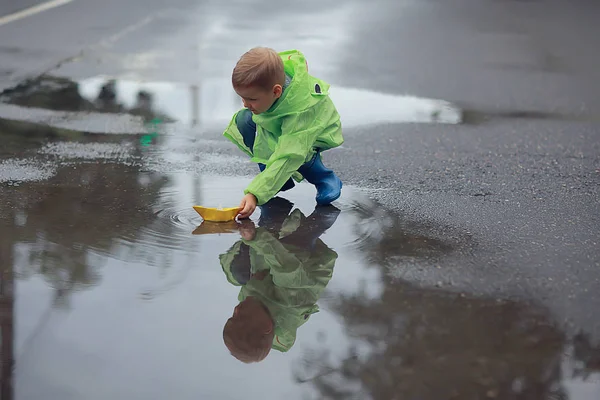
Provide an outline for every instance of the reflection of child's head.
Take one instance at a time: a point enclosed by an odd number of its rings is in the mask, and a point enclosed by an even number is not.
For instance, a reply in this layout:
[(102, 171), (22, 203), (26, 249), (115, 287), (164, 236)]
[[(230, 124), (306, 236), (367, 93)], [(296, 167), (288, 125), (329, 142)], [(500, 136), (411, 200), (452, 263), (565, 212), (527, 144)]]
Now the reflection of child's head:
[(262, 361), (270, 352), (274, 335), (274, 324), (268, 309), (259, 301), (253, 297), (248, 297), (235, 307), (233, 315), (226, 323), (224, 327), (223, 334), (224, 343), (235, 358), (245, 363), (249, 363)]

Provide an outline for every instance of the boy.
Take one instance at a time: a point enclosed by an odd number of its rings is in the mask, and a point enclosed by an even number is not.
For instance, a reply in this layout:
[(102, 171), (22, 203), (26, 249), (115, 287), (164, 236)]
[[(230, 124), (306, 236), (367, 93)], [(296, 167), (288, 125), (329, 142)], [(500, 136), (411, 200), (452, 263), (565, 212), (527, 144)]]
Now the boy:
[(332, 170), (326, 168), (321, 161), (320, 152), (343, 144), (340, 117), (328, 94), (329, 84), (308, 74), (307, 64), (303, 54), (295, 49), (279, 53), (270, 48), (258, 47), (250, 50), (240, 58), (232, 73), (232, 85), (237, 94), (242, 98), (245, 109), (238, 111), (223, 134), (258, 164), (260, 172), (244, 191), (245, 195), (240, 204), (239, 218), (250, 218), (257, 205), (263, 205), (280, 191), (287, 191), (295, 186), (294, 180), (299, 182), (304, 178), (317, 188), (316, 202), (320, 205), (326, 205), (341, 197), (342, 182)]

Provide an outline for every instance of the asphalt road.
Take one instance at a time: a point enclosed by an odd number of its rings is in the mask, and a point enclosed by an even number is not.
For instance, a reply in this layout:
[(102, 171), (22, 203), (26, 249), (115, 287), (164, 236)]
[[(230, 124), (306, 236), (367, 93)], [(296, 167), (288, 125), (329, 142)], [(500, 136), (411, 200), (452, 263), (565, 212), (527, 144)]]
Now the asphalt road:
[[(311, 72), (332, 83), (344, 122), (346, 143), (325, 158), (349, 187), (365, 193), (425, 237), (451, 244), (453, 251), (434, 258), (407, 257), (394, 251), (402, 245), (392, 231), (380, 246), (382, 279), (397, 291), (405, 290), (394, 282), (402, 281), (417, 293), (411, 301), (435, 304), (441, 316), (444, 301), (432, 300), (437, 292), (534, 305), (549, 315), (543, 324), (556, 325), (566, 337), (585, 336), (594, 350), (586, 351), (591, 358), (600, 345), (600, 102), (599, 5), (596, 1), (478, 1), (474, 0), (337, 2), (209, 1), (175, 0), (166, 5), (159, 1), (75, 0), (71, 3), (0, 26), (0, 90), (11, 88), (28, 77), (45, 73), (71, 79), (92, 94), (104, 76), (116, 77), (124, 96), (133, 99), (138, 88), (133, 82), (162, 82), (155, 87), (158, 106), (183, 122), (174, 138), (165, 144), (153, 169), (170, 174), (186, 171), (247, 177), (255, 171), (221, 136), (222, 127), (238, 104), (227, 83), (232, 66), (242, 52), (255, 45), (300, 49), (306, 54)], [(79, 119), (72, 116), (59, 119), (59, 126), (102, 132), (129, 132), (141, 128), (132, 121)], [(436, 102), (432, 99), (446, 100), (462, 110), (463, 123), (417, 122), (417, 114)], [(597, 363), (591, 381), (567, 392), (571, 399), (591, 399), (600, 396), (600, 381)], [(26, 121), (44, 121), (46, 113), (0, 105), (0, 117)], [(487, 321), (483, 313), (464, 316), (459, 308), (450, 312), (467, 325), (476, 319)], [(403, 393), (453, 398), (450, 390), (425, 394), (405, 388)], [(199, 114), (192, 111), (194, 90), (199, 91)], [(371, 391), (371, 397), (392, 399), (390, 393)], [(0, 16), (15, 11), (11, 4), (0, 7)], [(6, 147), (0, 154), (7, 160), (15, 149)], [(491, 389), (484, 391), (490, 398), (499, 395)], [(61, 150), (67, 157), (73, 150), (67, 147)], [(382, 319), (394, 312), (382, 310)], [(421, 104), (406, 95), (424, 99)], [(529, 393), (532, 398), (551, 398)]]

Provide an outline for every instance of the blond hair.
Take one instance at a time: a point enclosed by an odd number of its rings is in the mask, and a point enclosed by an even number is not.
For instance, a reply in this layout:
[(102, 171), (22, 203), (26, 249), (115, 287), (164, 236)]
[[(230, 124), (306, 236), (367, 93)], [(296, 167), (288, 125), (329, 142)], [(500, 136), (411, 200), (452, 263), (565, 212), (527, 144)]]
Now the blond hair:
[(283, 61), (277, 52), (271, 48), (261, 47), (256, 47), (242, 55), (233, 70), (232, 77), (232, 83), (234, 88), (242, 88), (255, 86), (265, 90), (270, 90), (274, 85), (279, 84), (283, 86), (285, 82), (285, 75)]

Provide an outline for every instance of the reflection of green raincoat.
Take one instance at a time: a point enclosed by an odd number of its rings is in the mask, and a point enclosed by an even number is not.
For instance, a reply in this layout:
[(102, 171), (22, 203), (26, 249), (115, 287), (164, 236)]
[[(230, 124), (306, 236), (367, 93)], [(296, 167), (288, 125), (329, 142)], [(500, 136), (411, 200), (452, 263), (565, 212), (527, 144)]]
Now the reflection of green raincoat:
[(261, 206), (271, 199), (292, 175), (296, 181), (301, 181), (302, 177), (296, 170), (313, 157), (316, 147), (324, 151), (343, 144), (340, 117), (328, 94), (329, 84), (319, 79), (309, 75), (304, 55), (295, 49), (279, 53), (283, 61), (286, 74), (293, 79), (282, 95), (268, 111), (258, 115), (253, 115), (253, 121), (258, 125), (253, 155), (251, 149), (245, 146), (242, 136), (237, 128), (235, 121), (237, 112), (233, 117), (223, 135), (252, 157), (252, 161), (266, 165), (266, 169), (257, 175), (246, 189), (244, 194), (253, 193)]
[[(257, 298), (268, 308), (274, 321), (275, 331), (272, 348), (284, 352), (288, 351), (295, 342), (297, 329), (307, 321), (310, 315), (320, 311), (316, 303), (332, 276), (334, 266), (338, 256), (336, 252), (330, 249), (319, 239), (312, 252), (305, 248), (286, 243), (281, 236), (290, 231), (289, 227), (297, 223), (302, 216), (299, 210), (294, 210), (287, 220), (287, 225), (282, 228), (278, 238), (262, 227), (257, 228), (256, 236), (252, 241), (241, 240), (236, 243), (225, 253), (220, 256), (220, 261), (229, 282), (236, 286), (242, 286), (238, 296), (240, 302), (250, 296)], [(263, 280), (251, 279), (243, 286), (233, 277), (231, 266), (243, 243), (250, 247), (250, 269), (253, 275), (265, 269), (269, 272)]]

